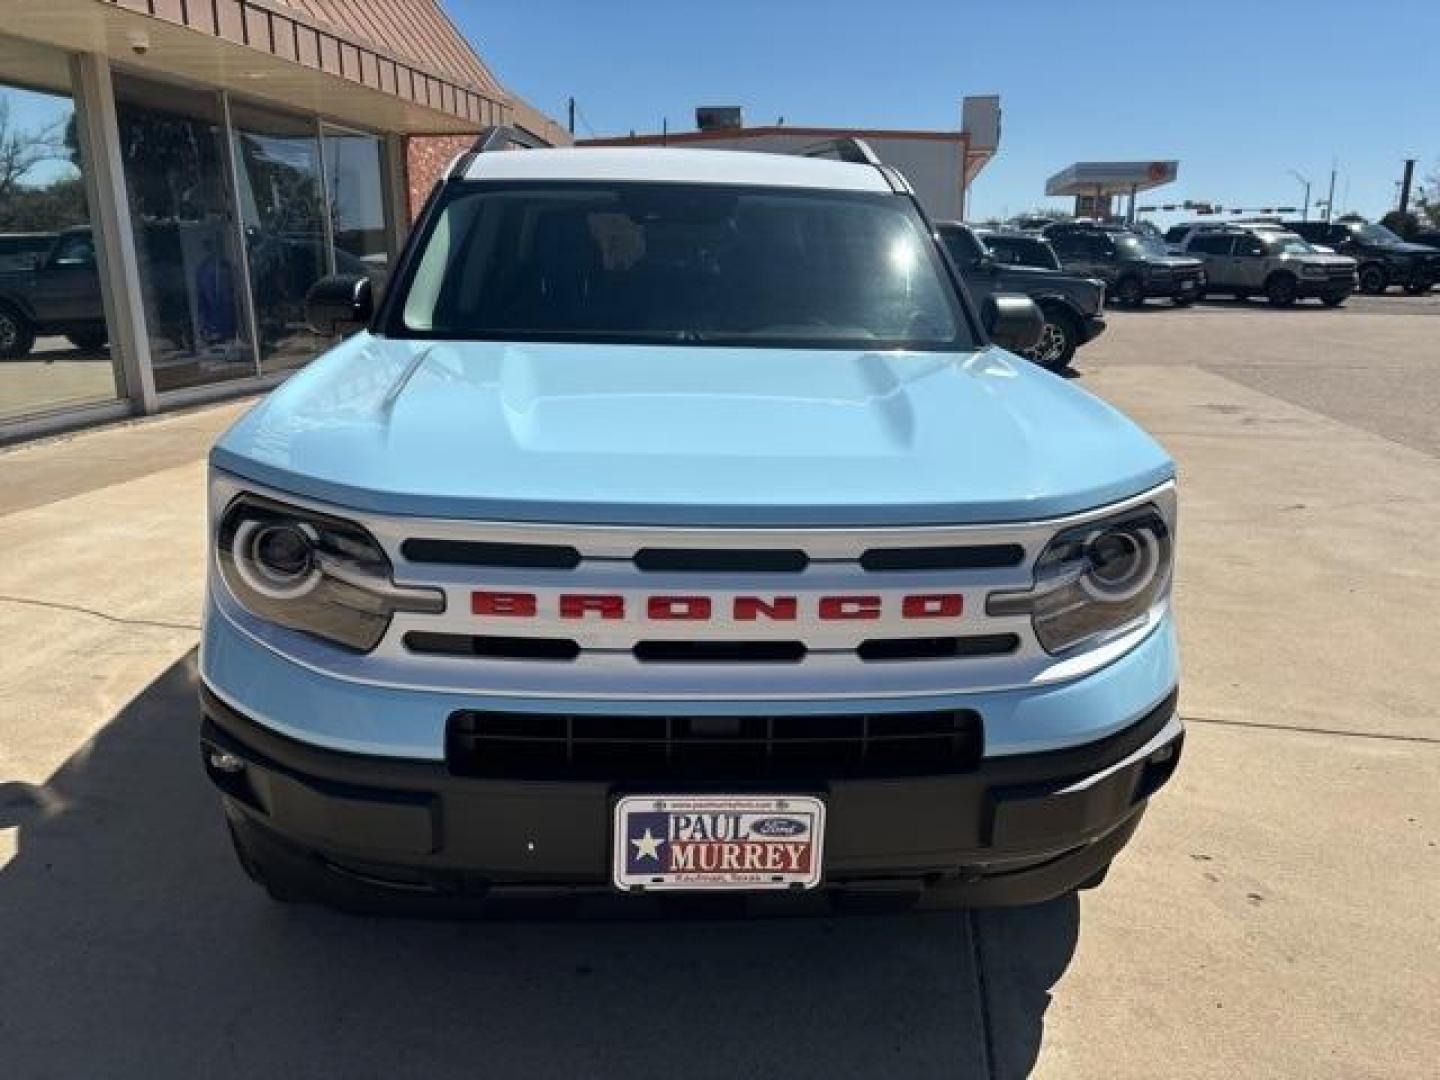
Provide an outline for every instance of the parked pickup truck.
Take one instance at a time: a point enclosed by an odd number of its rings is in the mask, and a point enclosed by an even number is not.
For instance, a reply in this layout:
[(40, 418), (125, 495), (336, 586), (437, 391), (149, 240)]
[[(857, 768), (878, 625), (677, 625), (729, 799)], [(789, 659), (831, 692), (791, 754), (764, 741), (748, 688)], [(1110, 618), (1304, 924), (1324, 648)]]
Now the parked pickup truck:
[(368, 910), (449, 914), (553, 897), (579, 909), (664, 910), (696, 893), (761, 911), (892, 900), (908, 905), (1027, 904), (1098, 883), (1181, 758), (1175, 623), (1170, 604), (1176, 509), (1174, 464), (1153, 440), (1108, 405), (1007, 351), (1032, 346), (1042, 323), (1030, 299), (998, 294), (976, 309), (903, 177), (848, 141), (844, 159), (684, 149), (544, 149), (463, 154), (430, 199), (380, 303), (363, 277), (328, 278), (311, 290), (310, 319), (319, 333), (363, 327), (274, 392), (219, 439), (209, 459), (209, 576), (202, 645), (202, 752), (244, 869), (275, 898)]
[(981, 234), (959, 222), (940, 222), (938, 227), (942, 242), (954, 262), (971, 297), (980, 302), (996, 292), (1027, 294), (1038, 306), (1044, 319), (1042, 334), (1036, 345), (1023, 354), (1052, 371), (1062, 371), (1070, 365), (1078, 347), (1097, 338), (1105, 329), (1103, 310), (1105, 287), (1102, 281), (1061, 272), (1056, 263), (1046, 269), (999, 260), (990, 248), (990, 243), (1038, 246), (1053, 261), (1055, 256), (1044, 239), (1016, 234), (1013, 240), (1006, 234)]

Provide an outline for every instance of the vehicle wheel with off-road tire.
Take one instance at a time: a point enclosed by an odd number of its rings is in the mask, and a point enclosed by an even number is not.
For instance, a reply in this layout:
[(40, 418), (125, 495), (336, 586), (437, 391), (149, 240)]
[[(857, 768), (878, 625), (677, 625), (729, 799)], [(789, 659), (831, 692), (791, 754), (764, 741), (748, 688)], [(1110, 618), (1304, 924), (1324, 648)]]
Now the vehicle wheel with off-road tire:
[(1278, 307), (1288, 307), (1293, 305), (1298, 298), (1298, 282), (1292, 275), (1284, 273), (1275, 273), (1267, 280), (1265, 289), (1266, 297), (1271, 304)]
[(21, 358), (29, 354), (34, 344), (36, 335), (34, 326), (22, 312), (11, 304), (0, 302), (0, 360)]
[(1360, 292), (1370, 295), (1382, 294), (1389, 284), (1387, 273), (1382, 266), (1372, 262), (1361, 267), (1358, 273), (1358, 284)]
[(85, 351), (97, 351), (105, 347), (108, 340), (108, 334), (104, 328), (87, 328), (68, 332), (64, 335), (76, 348)]
[(1024, 354), (1028, 359), (1053, 372), (1062, 371), (1069, 366), (1079, 345), (1080, 330), (1075, 317), (1062, 307), (1051, 305), (1042, 305), (1041, 310), (1045, 321), (1040, 337), (1035, 346)]
[(1114, 290), (1114, 300), (1117, 305), (1129, 307), (1138, 307), (1143, 305), (1145, 298), (1143, 284), (1138, 276), (1128, 275), (1119, 279)]

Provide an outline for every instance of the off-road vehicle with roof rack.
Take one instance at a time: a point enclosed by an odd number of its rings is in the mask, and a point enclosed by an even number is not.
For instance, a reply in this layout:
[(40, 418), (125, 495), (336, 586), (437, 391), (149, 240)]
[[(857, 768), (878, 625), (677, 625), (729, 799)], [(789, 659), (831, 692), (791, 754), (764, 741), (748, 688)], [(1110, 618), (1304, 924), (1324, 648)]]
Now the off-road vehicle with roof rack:
[(1356, 262), (1348, 257), (1319, 251), (1296, 234), (1265, 226), (1231, 226), (1220, 229), (1205, 229), (1188, 234), (1183, 251), (1204, 260), (1208, 293), (1229, 293), (1241, 299), (1262, 294), (1275, 306), (1289, 306), (1302, 299), (1314, 297), (1330, 308), (1341, 305), (1356, 288)]
[(1064, 269), (1068, 272), (1101, 279), (1106, 285), (1108, 294), (1116, 305), (1138, 306), (1151, 297), (1169, 298), (1178, 306), (1189, 306), (1202, 294), (1205, 283), (1204, 267), (1198, 260), (1170, 254), (1159, 236), (1139, 234), (1124, 228), (1063, 221), (1048, 227), (1044, 234), (1054, 247)]
[(255, 406), (216, 443), (210, 461), (209, 575), (201, 652), (203, 765), (218, 789), (241, 865), (275, 897), (367, 910), (471, 913), (552, 897), (571, 911), (661, 911), (706, 892), (705, 907), (1032, 903), (1099, 881), (1180, 759), (1175, 622), (1170, 603), (1176, 506), (1173, 462), (1153, 440), (1105, 403), (1005, 350), (1033, 345), (1041, 320), (1028, 298), (996, 295), (976, 309), (903, 177), (850, 141), (798, 156), (682, 149), (543, 149), (494, 153), (501, 132), (458, 160), (425, 207), (381, 301), (363, 277), (326, 278), (311, 291), (310, 318), (319, 332), (361, 328)]
[(1359, 291), (1369, 294), (1380, 294), (1392, 285), (1399, 285), (1410, 295), (1424, 295), (1440, 278), (1440, 249), (1406, 241), (1383, 225), (1361, 221), (1345, 221), (1285, 222), (1286, 227), (1311, 243), (1326, 246), (1336, 253), (1352, 257), (1357, 263)]

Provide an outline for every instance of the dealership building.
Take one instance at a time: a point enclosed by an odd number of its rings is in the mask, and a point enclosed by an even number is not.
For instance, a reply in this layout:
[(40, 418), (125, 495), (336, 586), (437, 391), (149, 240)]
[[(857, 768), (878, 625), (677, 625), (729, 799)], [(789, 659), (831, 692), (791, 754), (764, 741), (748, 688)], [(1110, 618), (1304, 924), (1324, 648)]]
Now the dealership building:
[(329, 272), (365, 273), (382, 286), (415, 209), (448, 161), (487, 126), (514, 125), (540, 144), (569, 142), (564, 130), (504, 89), (433, 0), (5, 0), (0, 32), (0, 443), (53, 430), (155, 411), (273, 385), (327, 346), (303, 325), (303, 298), (311, 283)]

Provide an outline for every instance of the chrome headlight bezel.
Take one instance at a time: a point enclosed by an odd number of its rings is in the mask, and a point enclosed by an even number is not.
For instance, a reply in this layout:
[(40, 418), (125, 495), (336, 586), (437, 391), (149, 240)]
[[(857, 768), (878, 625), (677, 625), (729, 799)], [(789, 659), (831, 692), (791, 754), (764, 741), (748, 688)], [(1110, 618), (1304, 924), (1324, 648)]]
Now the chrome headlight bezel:
[(1065, 528), (1055, 534), (1035, 562), (1033, 587), (1022, 591), (993, 592), (987, 597), (986, 612), (993, 616), (1030, 615), (1034, 637), (1047, 654), (1064, 658), (1100, 647), (1151, 622), (1167, 609), (1173, 580), (1175, 539), (1174, 499), (1143, 503), (1130, 509)]
[(245, 491), (232, 498), (219, 515), (213, 538), (216, 568), (225, 588), (239, 606), (257, 618), (356, 653), (370, 653), (384, 637), (394, 614), (401, 611), (441, 613), (446, 605), (441, 590), (396, 586), (390, 561), (377, 541), (361, 526), (342, 518)]

